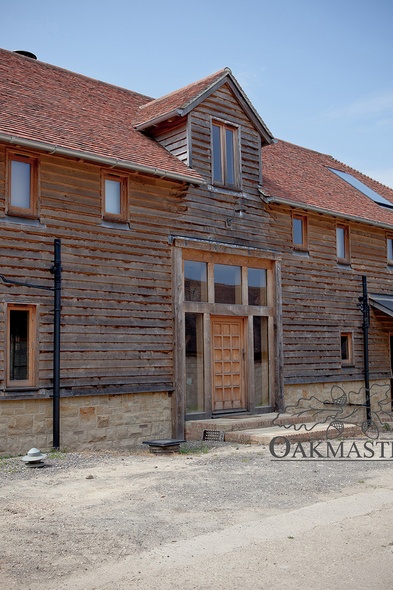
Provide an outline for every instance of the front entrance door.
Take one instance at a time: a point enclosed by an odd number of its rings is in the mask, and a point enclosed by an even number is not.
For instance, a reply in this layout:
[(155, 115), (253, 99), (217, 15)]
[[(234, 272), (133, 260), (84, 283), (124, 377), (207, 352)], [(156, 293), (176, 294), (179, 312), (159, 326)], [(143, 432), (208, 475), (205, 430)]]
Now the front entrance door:
[(213, 380), (212, 408), (213, 412), (237, 411), (246, 409), (246, 398), (244, 374), (244, 359), (245, 355), (244, 346), (244, 318), (230, 317), (211, 317)]

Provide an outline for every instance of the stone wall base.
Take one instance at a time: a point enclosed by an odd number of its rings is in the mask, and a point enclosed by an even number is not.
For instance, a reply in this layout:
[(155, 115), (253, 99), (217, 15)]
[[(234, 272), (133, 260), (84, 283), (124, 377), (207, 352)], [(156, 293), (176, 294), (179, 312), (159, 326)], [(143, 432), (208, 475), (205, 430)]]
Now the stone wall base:
[[(365, 392), (364, 381), (344, 381), (335, 383), (312, 383), (306, 384), (286, 385), (284, 391), (284, 400), (285, 406), (284, 411), (290, 413), (297, 413), (297, 408), (302, 407), (309, 407), (307, 400), (310, 400), (313, 396), (322, 402), (326, 400), (331, 402), (345, 393), (352, 404), (361, 404), (365, 402)], [(377, 412), (381, 410), (390, 411), (391, 396), (390, 389), (390, 380), (387, 379), (383, 380), (370, 380), (370, 392), (371, 410)]]
[[(125, 449), (140, 444), (146, 440), (158, 438), (170, 438), (172, 434), (172, 401), (171, 394), (161, 393), (148, 393), (69, 397), (60, 399), (60, 450), (71, 451), (111, 449)], [(52, 425), (53, 405), (51, 399), (25, 399), (23, 400), (0, 400), (0, 454), (4, 455), (8, 454), (13, 455), (24, 454), (31, 448), (35, 447), (45, 452), (52, 447), (53, 436)]]

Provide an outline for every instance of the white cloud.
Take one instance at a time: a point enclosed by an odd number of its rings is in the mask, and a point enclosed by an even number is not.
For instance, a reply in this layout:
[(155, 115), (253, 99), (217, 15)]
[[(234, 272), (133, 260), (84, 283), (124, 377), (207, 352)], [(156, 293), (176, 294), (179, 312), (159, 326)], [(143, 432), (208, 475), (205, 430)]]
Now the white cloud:
[[(341, 108), (329, 110), (324, 114), (328, 119), (358, 118), (374, 116), (378, 117), (383, 115), (382, 121), (385, 126), (393, 123), (393, 90), (388, 92), (366, 96), (355, 101)], [(388, 118), (390, 113), (392, 118)]]

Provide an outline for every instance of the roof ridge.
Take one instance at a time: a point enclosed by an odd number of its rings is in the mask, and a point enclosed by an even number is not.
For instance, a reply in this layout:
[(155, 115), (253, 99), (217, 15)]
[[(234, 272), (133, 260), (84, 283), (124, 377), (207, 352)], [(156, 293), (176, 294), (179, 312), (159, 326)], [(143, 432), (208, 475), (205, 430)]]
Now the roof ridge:
[[(210, 75), (188, 84), (157, 98), (151, 100), (151, 101), (144, 104), (138, 107), (140, 111), (146, 107), (148, 107), (155, 103), (157, 104), (166, 100), (170, 97), (180, 93), (192, 87), (201, 84), (205, 80), (214, 79), (216, 83), (216, 81), (220, 78), (219, 73), (223, 77), (231, 72), (230, 68), (226, 67)], [(195, 99), (195, 95), (194, 97), (185, 103), (186, 104)], [(206, 88), (197, 95), (198, 96), (207, 90)]]

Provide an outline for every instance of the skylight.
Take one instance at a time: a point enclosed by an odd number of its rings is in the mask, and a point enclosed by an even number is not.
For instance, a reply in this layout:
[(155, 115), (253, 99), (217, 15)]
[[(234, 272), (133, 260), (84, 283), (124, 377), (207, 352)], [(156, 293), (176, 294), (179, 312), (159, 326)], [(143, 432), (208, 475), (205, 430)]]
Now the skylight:
[(350, 174), (335, 169), (329, 168), (329, 170), (338, 176), (349, 184), (353, 187), (378, 204), (385, 207), (393, 208), (393, 203), (389, 201), (383, 197), (363, 183)]

